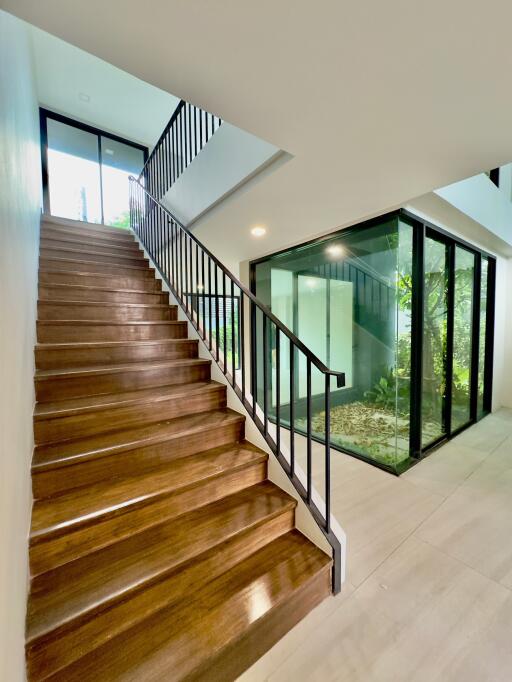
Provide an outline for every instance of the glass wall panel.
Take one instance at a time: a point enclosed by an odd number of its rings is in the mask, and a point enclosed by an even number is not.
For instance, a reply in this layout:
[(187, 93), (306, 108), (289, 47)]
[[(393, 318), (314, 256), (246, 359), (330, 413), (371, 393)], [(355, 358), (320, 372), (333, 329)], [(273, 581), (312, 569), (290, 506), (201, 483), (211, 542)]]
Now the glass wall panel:
[[(396, 218), (362, 230), (355, 230), (278, 255), (254, 267), (256, 295), (330, 368), (346, 372), (346, 387), (339, 389), (331, 386), (331, 439), (334, 444), (394, 468), (409, 457), (409, 406), (412, 262), (412, 227)], [(304, 432), (306, 428), (306, 359), (299, 353), (296, 364), (295, 399), (296, 428)], [(324, 376), (314, 369), (311, 376), (313, 414), (312, 425), (314, 437), (323, 438), (325, 418), (323, 402)], [(289, 385), (281, 381), (281, 397), (283, 424), (289, 412)], [(282, 341), (280, 355), (282, 367), (289, 367), (289, 349)], [(275, 346), (271, 341), (271, 368), (266, 372), (273, 380), (275, 367)], [(271, 404), (275, 404), (275, 388), (273, 384)], [(258, 371), (258, 387), (264, 378)], [(259, 366), (264, 358), (259, 348)], [(258, 390), (258, 402), (262, 404), (263, 397)]]
[(138, 177), (144, 164), (144, 154), (142, 150), (114, 140), (101, 136), (102, 179), (104, 223), (108, 225), (122, 227), (129, 227), (129, 176)]
[(92, 223), (101, 223), (101, 190), (98, 140), (96, 135), (52, 119), (47, 119), (48, 148), (47, 152), (48, 168), (48, 188), (52, 215), (75, 220), (86, 221)]
[(488, 285), (489, 263), (488, 258), (482, 256), (481, 263), (480, 305), (479, 336), (479, 350), (478, 373), (478, 384), (477, 411), (479, 418), (485, 414), (484, 403), (485, 358), (486, 354), (486, 332), (488, 307), (487, 302)]
[(448, 309), (447, 305), (448, 287), (447, 245), (427, 236), (424, 247), (424, 309), (423, 313), (422, 402), (422, 427), (421, 442), (423, 448), (446, 434), (445, 404), (446, 382), (446, 354)]
[(459, 246), (455, 246), (454, 300), (453, 364), (452, 397), (451, 424), (452, 432), (470, 422), (470, 398), (473, 321), (473, 301), (475, 254)]

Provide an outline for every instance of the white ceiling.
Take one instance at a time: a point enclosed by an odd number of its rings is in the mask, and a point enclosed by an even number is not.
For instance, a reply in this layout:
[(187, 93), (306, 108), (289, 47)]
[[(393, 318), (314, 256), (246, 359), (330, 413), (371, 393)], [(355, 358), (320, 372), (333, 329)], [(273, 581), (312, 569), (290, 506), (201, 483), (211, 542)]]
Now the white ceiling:
[(37, 28), (31, 28), (31, 34), (39, 102), (44, 106), (107, 131), (116, 133), (126, 138), (150, 146), (154, 145), (179, 101), (176, 97), (80, 49)]
[[(507, 0), (418, 0), (315, 0), (188, 2), (181, 0), (155, 0), (145, 5), (136, 0), (0, 0), (0, 6), (141, 78), (198, 105), (292, 154), (294, 158), (273, 171), (258, 177), (201, 220), (197, 227), (207, 240), (215, 233), (214, 250), (224, 249), (236, 261), (255, 256), (401, 204), (416, 196), (512, 160), (512, 137), (510, 133), (512, 52), (511, 46), (512, 4)], [(268, 236), (256, 242), (248, 236), (249, 227), (257, 222), (268, 225)]]

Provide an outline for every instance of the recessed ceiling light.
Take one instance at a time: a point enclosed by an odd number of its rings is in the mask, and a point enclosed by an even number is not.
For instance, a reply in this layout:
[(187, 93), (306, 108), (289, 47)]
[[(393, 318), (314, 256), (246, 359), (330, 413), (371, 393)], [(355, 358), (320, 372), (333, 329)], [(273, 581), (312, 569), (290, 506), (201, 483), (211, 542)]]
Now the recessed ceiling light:
[(114, 155), (114, 151), (113, 150), (109, 148), (105, 148), (105, 150), (104, 150), (107, 155), (111, 155), (112, 156)]
[(256, 226), (251, 229), (251, 234), (255, 237), (261, 237), (265, 235), (266, 233), (266, 228), (262, 226)]
[(78, 96), (80, 100), (84, 102), (88, 102), (90, 101), (90, 97), (88, 94), (80, 92)]
[(339, 258), (343, 256), (344, 254), (344, 250), (342, 246), (338, 244), (332, 244), (325, 249), (325, 252), (329, 255), (334, 258)]

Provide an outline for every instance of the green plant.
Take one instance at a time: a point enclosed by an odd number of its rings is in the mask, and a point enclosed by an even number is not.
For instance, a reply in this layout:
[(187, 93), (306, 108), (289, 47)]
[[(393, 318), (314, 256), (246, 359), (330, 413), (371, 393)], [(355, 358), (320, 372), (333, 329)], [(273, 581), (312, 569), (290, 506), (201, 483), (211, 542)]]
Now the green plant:
[(389, 368), (384, 375), (383, 374), (371, 390), (365, 391), (364, 396), (367, 400), (376, 406), (386, 410), (394, 408), (396, 397), (396, 379), (392, 368)]

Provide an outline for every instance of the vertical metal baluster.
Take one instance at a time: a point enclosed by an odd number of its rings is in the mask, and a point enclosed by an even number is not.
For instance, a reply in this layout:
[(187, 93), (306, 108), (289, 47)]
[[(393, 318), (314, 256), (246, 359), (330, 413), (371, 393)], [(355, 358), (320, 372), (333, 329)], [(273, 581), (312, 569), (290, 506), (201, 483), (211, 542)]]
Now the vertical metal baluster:
[(235, 385), (236, 356), (235, 349), (235, 315), (234, 310), (235, 306), (234, 287), (234, 283), (231, 279), (231, 344), (232, 360), (231, 364), (232, 366), (232, 382), (233, 388)]
[(268, 349), (267, 326), (267, 315), (262, 311), (263, 346), (263, 415), (264, 435), (268, 436)]
[(216, 358), (217, 364), (219, 361), (219, 355), (220, 335), (220, 331), (219, 327), (220, 323), (219, 314), (219, 306), (218, 283), (218, 267), (215, 263), (215, 322), (216, 344)]
[(330, 508), (331, 504), (330, 495), (330, 375), (326, 373), (325, 378), (325, 506), (326, 504), (325, 517), (326, 524), (325, 526), (326, 532), (330, 532)]
[(208, 308), (209, 316), (209, 350), (212, 351), (212, 291), (211, 268), (211, 259), (208, 255), (208, 302), (209, 310)]
[(311, 436), (312, 424), (311, 422), (312, 418), (312, 411), (311, 380), (311, 360), (307, 357), (307, 473), (307, 499), (308, 503), (311, 503), (312, 482), (312, 440)]
[(198, 145), (197, 124), (197, 109), (194, 105), (193, 109), (194, 119), (194, 156), (197, 156), (198, 152)]
[(276, 406), (276, 451), (279, 455), (280, 451), (280, 381), (281, 377), (280, 375), (281, 371), (280, 366), (280, 331), (278, 327), (275, 327), (276, 333)]
[(239, 362), (241, 370), (241, 380), (242, 402), (245, 407), (246, 378), (245, 371), (245, 361), (246, 357), (245, 348), (245, 313), (244, 309), (245, 303), (244, 296), (244, 292), (240, 289), (239, 312), (239, 336), (240, 340), (239, 347)]
[(202, 339), (206, 340), (207, 335), (206, 328), (205, 303), (206, 292), (205, 277), (205, 271), (204, 252), (201, 247), (201, 274), (202, 296)]
[(179, 244), (179, 256), (178, 260), (180, 273), (180, 296), (181, 302), (184, 306), (185, 301), (184, 298), (184, 287), (183, 283), (184, 277), (184, 269), (183, 265), (184, 261), (183, 244), (183, 234), (182, 230), (178, 226)]
[(200, 293), (199, 270), (199, 247), (196, 241), (195, 246), (195, 270), (196, 292), (196, 322), (199, 331), (200, 325), (200, 310), (199, 299)]
[(254, 420), (256, 415), (257, 395), (257, 354), (256, 331), (256, 326), (257, 322), (256, 317), (256, 304), (251, 300), (251, 334), (250, 336), (251, 340), (250, 347), (251, 369), (251, 379), (252, 401), (252, 416)]
[(193, 242), (190, 236), (187, 235), (187, 239), (189, 246), (189, 282), (188, 287), (189, 285), (190, 299), (190, 312), (192, 316), (193, 314), (192, 298), (193, 286), (193, 246)]
[(223, 370), (225, 375), (227, 376), (227, 312), (226, 307), (227, 307), (226, 284), (226, 275), (222, 270), (222, 277), (223, 299)]
[(293, 477), (295, 473), (295, 347), (292, 340), (290, 338), (290, 472)]
[(203, 147), (203, 112), (200, 108), (199, 111), (199, 150), (200, 152)]

